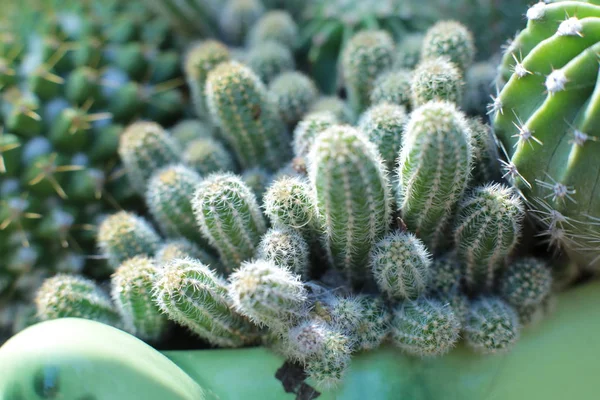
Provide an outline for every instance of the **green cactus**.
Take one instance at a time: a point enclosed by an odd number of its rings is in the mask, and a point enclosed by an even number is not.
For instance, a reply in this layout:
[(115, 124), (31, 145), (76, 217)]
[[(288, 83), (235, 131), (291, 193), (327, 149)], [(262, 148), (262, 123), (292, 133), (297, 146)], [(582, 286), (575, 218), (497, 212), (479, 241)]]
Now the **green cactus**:
[(294, 49), (298, 35), (298, 26), (292, 17), (288, 12), (281, 10), (274, 10), (266, 13), (252, 26), (247, 36), (247, 45), (251, 47), (263, 42), (270, 41), (276, 41), (289, 48)]
[(269, 90), (277, 105), (282, 119), (290, 126), (294, 126), (307, 112), (318, 96), (318, 90), (315, 84), (308, 76), (296, 71), (284, 72), (274, 78), (269, 85)]
[(167, 328), (167, 319), (154, 302), (152, 295), (153, 285), (158, 273), (159, 269), (153, 260), (144, 256), (137, 256), (126, 261), (117, 268), (111, 278), (111, 296), (122, 319), (125, 329), (144, 340), (153, 342), (159, 340)]
[(333, 260), (335, 267), (343, 272), (353, 285), (362, 285), (367, 274), (366, 264), (371, 246), (386, 233), (391, 215), (391, 196), (385, 168), (376, 148), (360, 130), (347, 126), (334, 126), (321, 133), (317, 138), (308, 157), (308, 164), (310, 181), (317, 198), (317, 207), (326, 239), (326, 247)]
[(226, 347), (239, 347), (256, 341), (256, 331), (248, 320), (232, 311), (232, 304), (228, 296), (228, 287), (226, 282), (201, 262), (191, 259), (175, 259), (160, 269), (154, 283), (153, 295), (159, 308), (170, 319), (186, 327), (212, 345)]
[(189, 258), (198, 260), (212, 269), (221, 272), (222, 268), (219, 263), (216, 257), (204, 249), (199, 248), (197, 245), (184, 239), (177, 239), (175, 240), (166, 241), (158, 250), (155, 255), (156, 264), (160, 267), (162, 267), (174, 259)]
[(254, 73), (247, 67), (236, 62), (229, 62), (221, 64), (208, 74), (206, 86), (206, 96), (212, 118), (221, 129), (221, 133), (235, 154), (242, 167), (261, 166), (275, 170), (283, 164), (291, 155), (291, 151), (287, 138), (285, 126), (278, 114), (276, 106), (269, 97), (265, 87)]
[(370, 103), (370, 94), (372, 90), (376, 79), (378, 75), (392, 67), (394, 52), (394, 43), (390, 35), (383, 31), (366, 31), (355, 34), (346, 45), (341, 56), (342, 69), (348, 95), (349, 101), (354, 112), (358, 114), (368, 107)]
[(370, 95), (370, 101), (372, 105), (375, 105), (386, 102), (403, 106), (410, 107), (410, 102), (412, 74), (410, 70), (406, 69), (394, 69), (378, 76), (374, 83), (373, 89)]
[(277, 266), (288, 269), (294, 273), (304, 278), (308, 277), (309, 258), (310, 254), (308, 245), (301, 235), (297, 232), (293, 230), (285, 228), (272, 228), (266, 232), (262, 238), (257, 251), (257, 258), (273, 261)]
[(311, 146), (317, 136), (322, 132), (328, 128), (339, 123), (339, 121), (335, 114), (329, 111), (317, 111), (305, 115), (303, 119), (299, 121), (294, 130), (293, 135), (294, 137), (293, 142), (294, 154), (298, 157), (303, 157), (308, 154)]
[(484, 297), (472, 302), (469, 307), (469, 312), (467, 322), (464, 328), (465, 334), (465, 340), (468, 346), (481, 353), (486, 354), (491, 354), (508, 351), (517, 341), (520, 333), (520, 326), (517, 314), (509, 305), (498, 298), (492, 297)]
[(434, 253), (446, 246), (447, 236), (446, 228), (454, 215), (454, 211), (466, 188), (472, 164), (472, 151), (470, 133), (465, 116), (451, 103), (434, 101), (425, 104), (412, 112), (403, 135), (402, 148), (398, 160), (398, 180), (397, 203), (407, 227), (419, 237), (427, 246)]
[(460, 70), (451, 62), (448, 59), (441, 57), (422, 60), (413, 71), (411, 83), (411, 101), (414, 108), (421, 106), (430, 101), (447, 101), (459, 105), (462, 100), (464, 82)]
[(477, 115), (485, 115), (487, 112), (487, 106), (493, 91), (497, 73), (497, 66), (492, 60), (474, 63), (465, 73), (465, 87), (462, 106), (464, 110), (470, 114)]
[(598, 64), (596, 54), (600, 48), (598, 33), (598, 19), (600, 8), (596, 1), (564, 1), (547, 4), (539, 2), (527, 10), (528, 24), (507, 48), (502, 61), (498, 82), (501, 90), (490, 107), (495, 133), (505, 149), (507, 158), (505, 164), (506, 174), (520, 191), (549, 244), (563, 250), (583, 269), (597, 269), (600, 264), (597, 239), (600, 233), (598, 221), (600, 217), (598, 197), (595, 183), (599, 177), (597, 163), (591, 161), (600, 146), (595, 132)]
[(239, 266), (244, 260), (248, 260), (254, 256), (261, 237), (266, 230), (265, 220), (261, 212), (255, 196), (247, 185), (237, 176), (227, 173), (218, 173), (210, 176), (203, 180), (197, 188), (193, 196), (192, 205), (195, 217), (202, 234), (219, 253), (221, 261), (228, 273)]
[(505, 259), (512, 251), (520, 238), (522, 221), (524, 217), (524, 208), (521, 201), (510, 188), (500, 184), (487, 184), (472, 190), (462, 201), (459, 208), (454, 229), (454, 238), (457, 248), (457, 257), (465, 266), (464, 276), (467, 286), (472, 290), (483, 291), (491, 288), (498, 272), (503, 266)]
[(321, 96), (312, 106), (308, 112), (318, 112), (325, 111), (332, 112), (340, 123), (345, 123), (352, 124), (356, 117), (349, 104), (343, 100), (338, 97), (334, 96)]
[(220, 141), (210, 138), (198, 138), (188, 143), (182, 156), (182, 161), (188, 166), (202, 176), (206, 176), (216, 172), (235, 172), (237, 169), (235, 162), (231, 155), (226, 149)]
[(264, 14), (265, 10), (264, 6), (260, 0), (227, 0), (219, 14), (219, 26), (223, 35), (230, 43), (235, 45), (243, 43), (245, 38), (252, 27), (260, 18)]
[(187, 149), (187, 145), (199, 139), (208, 139), (213, 138), (213, 129), (205, 122), (195, 119), (183, 119), (169, 129), (171, 136), (179, 143), (182, 148)]
[(305, 370), (309, 378), (315, 381), (318, 388), (327, 390), (339, 386), (342, 382), (350, 363), (351, 347), (348, 338), (343, 335), (337, 334), (331, 334), (326, 336), (322, 349), (318, 357), (310, 358), (306, 364)]
[(262, 204), (263, 196), (265, 192), (269, 186), (272, 180), (272, 174), (268, 171), (263, 168), (259, 167), (253, 167), (245, 170), (241, 175), (241, 177), (245, 184), (252, 190), (255, 195), (257, 199), (258, 204)]
[(456, 21), (448, 21), (440, 21), (428, 29), (423, 40), (421, 57), (423, 60), (441, 57), (446, 57), (462, 71), (466, 71), (468, 67), (472, 64), (475, 54), (474, 37), (467, 27)]
[(499, 280), (499, 295), (508, 303), (517, 309), (539, 305), (549, 296), (552, 286), (552, 275), (550, 269), (543, 260), (531, 257), (518, 259), (511, 263)]
[(279, 74), (290, 71), (295, 70), (295, 63), (293, 55), (290, 49), (276, 41), (268, 41), (260, 43), (249, 49), (248, 53), (245, 59), (246, 64), (250, 67), (263, 83), (270, 84)]
[(462, 267), (456, 258), (455, 254), (451, 253), (447, 253), (434, 259), (430, 266), (430, 279), (428, 287), (429, 291), (437, 294), (450, 295), (458, 291), (461, 287), (463, 275)]
[(424, 34), (420, 33), (410, 33), (402, 38), (396, 46), (396, 50), (394, 58), (394, 63), (393, 65), (394, 69), (407, 69), (412, 70), (418, 65), (421, 60), (421, 54), (424, 38)]
[(494, 181), (499, 181), (500, 177), (500, 163), (497, 161), (500, 159), (494, 136), (491, 127), (479, 118), (469, 118), (468, 123), (470, 128), (472, 141), (473, 167), (470, 182), (471, 186), (479, 185)]

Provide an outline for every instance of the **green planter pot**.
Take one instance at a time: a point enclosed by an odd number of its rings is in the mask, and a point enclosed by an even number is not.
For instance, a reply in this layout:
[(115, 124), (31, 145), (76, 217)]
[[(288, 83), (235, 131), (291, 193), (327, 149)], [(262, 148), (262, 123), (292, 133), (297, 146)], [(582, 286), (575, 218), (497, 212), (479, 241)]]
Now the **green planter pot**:
[(159, 352), (129, 334), (99, 323), (76, 319), (65, 319), (46, 322), (31, 327), (9, 340), (0, 350), (0, 399), (7, 400), (63, 399), (68, 400), (112, 400), (243, 399), (247, 400), (292, 399), (396, 399), (429, 400), (450, 399), (473, 400), (598, 399), (597, 374), (600, 355), (600, 282), (592, 282), (560, 295), (557, 310), (539, 325), (526, 331), (511, 353), (494, 356), (479, 356), (460, 346), (445, 357), (428, 360), (411, 358), (390, 347), (356, 356), (342, 387), (332, 391), (317, 392), (310, 381), (303, 381), (300, 372), (266, 349), (216, 350)]

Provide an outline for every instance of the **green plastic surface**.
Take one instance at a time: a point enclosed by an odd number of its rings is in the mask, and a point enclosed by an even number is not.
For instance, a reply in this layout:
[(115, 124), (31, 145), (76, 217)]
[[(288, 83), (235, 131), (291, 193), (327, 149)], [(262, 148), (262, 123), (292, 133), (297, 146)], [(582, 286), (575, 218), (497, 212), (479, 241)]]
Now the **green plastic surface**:
[[(98, 400), (142, 399), (147, 400), (210, 399), (229, 400), (312, 399), (374, 400), (393, 399), (430, 400), (555, 400), (572, 399), (583, 400), (599, 398), (597, 386), (598, 360), (600, 356), (600, 282), (593, 282), (559, 295), (557, 310), (536, 327), (525, 331), (513, 352), (495, 356), (480, 356), (460, 346), (448, 355), (438, 359), (424, 360), (407, 357), (397, 350), (387, 347), (354, 357), (343, 386), (335, 391), (317, 393), (310, 390), (311, 382), (291, 379), (293, 368), (283, 375), (284, 360), (263, 348), (232, 350), (175, 351), (162, 354), (126, 333), (95, 322), (73, 319), (65, 319), (45, 322), (27, 329), (7, 342), (0, 350), (0, 400), (41, 399)], [(303, 390), (304, 396), (285, 392), (283, 384), (276, 376), (286, 375), (290, 387)]]

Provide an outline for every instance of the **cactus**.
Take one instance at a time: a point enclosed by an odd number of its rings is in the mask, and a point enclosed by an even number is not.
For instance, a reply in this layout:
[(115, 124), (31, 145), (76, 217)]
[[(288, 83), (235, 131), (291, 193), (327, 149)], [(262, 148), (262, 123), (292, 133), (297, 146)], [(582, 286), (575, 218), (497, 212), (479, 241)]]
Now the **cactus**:
[(402, 38), (402, 39), (397, 45), (393, 65), (394, 69), (407, 69), (412, 70), (418, 65), (421, 60), (421, 54), (424, 37), (424, 34), (420, 33), (410, 33)]
[(188, 143), (182, 156), (182, 161), (188, 166), (202, 176), (207, 176), (215, 172), (233, 172), (237, 170), (234, 160), (231, 155), (219, 141), (211, 138), (198, 138)]
[(99, 247), (102, 255), (106, 258), (110, 266), (115, 269), (125, 261), (130, 258), (140, 255), (144, 255), (150, 257), (154, 256), (160, 244), (161, 239), (149, 223), (144, 219), (129, 212), (121, 211), (106, 218), (100, 225), (97, 238)]
[(318, 112), (325, 111), (332, 112), (340, 123), (352, 124), (355, 119), (354, 113), (348, 103), (339, 98), (335, 96), (323, 96), (316, 101), (312, 106), (308, 112)]
[(372, 105), (375, 105), (386, 102), (403, 106), (410, 107), (410, 101), (412, 74), (410, 70), (406, 69), (394, 69), (378, 76), (374, 83), (373, 89), (370, 95), (370, 101)]
[(288, 12), (281, 10), (274, 10), (266, 13), (253, 25), (248, 34), (247, 39), (247, 45), (251, 47), (263, 42), (270, 41), (276, 41), (293, 50), (298, 36), (298, 27), (296, 23)]
[(167, 319), (154, 302), (152, 295), (153, 285), (159, 270), (152, 259), (142, 256), (137, 256), (126, 261), (119, 266), (111, 278), (111, 296), (122, 319), (125, 329), (144, 340), (153, 341), (159, 340), (164, 333), (167, 326)]
[(451, 350), (458, 340), (460, 331), (460, 321), (450, 306), (433, 299), (420, 298), (414, 301), (407, 301), (399, 304), (394, 310), (391, 325), (391, 335), (394, 344), (409, 354), (422, 357), (440, 356)]
[(256, 45), (249, 50), (245, 59), (246, 63), (260, 79), (265, 84), (269, 84), (279, 75), (285, 72), (292, 71), (295, 67), (295, 63), (292, 52), (285, 46), (275, 41), (268, 41)]
[(398, 161), (398, 207), (402, 212), (402, 217), (408, 229), (415, 233), (427, 246), (434, 253), (445, 246), (446, 229), (454, 213), (456, 206), (466, 188), (472, 163), (472, 153), (470, 131), (464, 115), (453, 104), (446, 102), (429, 102), (412, 112), (404, 132), (401, 152)]
[(340, 122), (334, 113), (329, 111), (317, 111), (306, 114), (302, 120), (297, 124), (294, 130), (294, 137), (293, 142), (294, 154), (298, 157), (303, 157), (308, 154), (311, 146), (317, 136), (326, 129)]
[(228, 62), (220, 65), (208, 74), (206, 86), (206, 95), (209, 108), (213, 119), (221, 128), (221, 132), (223, 136), (234, 151), (235, 155), (243, 168), (261, 165), (274, 171), (283, 164), (290, 156), (291, 150), (288, 143), (284, 124), (277, 112), (276, 106), (269, 97), (265, 87), (254, 73), (247, 67), (236, 62)]
[(255, 197), (250, 188), (237, 176), (227, 173), (220, 173), (209, 176), (199, 184), (192, 198), (193, 211), (202, 234), (219, 253), (221, 261), (227, 272), (231, 271), (236, 268), (244, 261), (253, 257), (262, 235), (266, 230), (265, 221)]
[(514, 307), (519, 308), (535, 306), (541, 304), (543, 300), (549, 296), (552, 286), (552, 278), (551, 271), (543, 260), (531, 257), (525, 257), (517, 260), (510, 264), (500, 279), (499, 294), (506, 302)]
[(472, 140), (472, 146), (473, 166), (470, 184), (472, 186), (480, 185), (489, 182), (500, 180), (500, 167), (498, 150), (496, 144), (495, 139), (490, 126), (486, 124), (479, 118), (469, 118), (468, 123), (470, 128)]
[(285, 72), (275, 77), (269, 85), (269, 90), (277, 105), (282, 119), (290, 126), (295, 125), (306, 113), (318, 95), (318, 91), (313, 81), (305, 75), (299, 72), (294, 71), (292, 72)]
[(118, 151), (128, 175), (128, 179), (131, 185), (141, 194), (145, 193), (147, 182), (153, 173), (159, 169), (168, 165), (179, 161), (181, 150), (177, 144), (160, 125), (150, 122), (136, 122), (127, 127), (121, 136)]
[(89, 319), (118, 327), (121, 323), (119, 316), (109, 297), (91, 280), (84, 278), (59, 274), (46, 280), (38, 290), (36, 294), (35, 301), (37, 316), (41, 321), (68, 317)]
[(266, 170), (262, 168), (258, 167), (247, 169), (242, 173), (241, 177), (245, 184), (252, 190), (255, 195), (257, 199), (258, 204), (262, 204), (264, 194), (266, 190), (270, 184), (272, 180), (272, 174)]
[(423, 243), (415, 236), (408, 232), (391, 232), (375, 245), (371, 251), (370, 262), (375, 280), (380, 290), (388, 297), (396, 300), (415, 299), (425, 292), (431, 279), (431, 256)]
[(437, 294), (447, 295), (451, 295), (459, 291), (461, 287), (463, 274), (462, 266), (456, 259), (455, 255), (452, 253), (447, 253), (434, 259), (430, 266), (430, 277), (428, 288), (429, 291)]
[(157, 267), (161, 268), (172, 260), (182, 258), (191, 258), (199, 261), (211, 268), (222, 273), (222, 269), (216, 257), (204, 249), (199, 248), (198, 246), (184, 239), (177, 239), (165, 242), (157, 251), (154, 258), (155, 258)]
[(341, 60), (344, 79), (346, 83), (349, 101), (354, 112), (358, 114), (368, 107), (370, 101), (369, 97), (374, 85), (375, 80), (379, 74), (391, 68), (393, 62), (394, 50), (394, 44), (392, 38), (385, 31), (366, 31), (355, 34), (346, 45), (341, 56)]
[(272, 228), (266, 232), (262, 238), (257, 251), (257, 257), (263, 259), (274, 262), (277, 266), (288, 269), (294, 273), (305, 278), (308, 277), (309, 257), (309, 246), (299, 233), (293, 230), (285, 228)]
[(305, 370), (309, 378), (315, 381), (318, 388), (329, 389), (337, 386), (341, 384), (350, 363), (350, 347), (348, 338), (338, 334), (333, 334), (327, 336), (319, 357), (315, 357), (307, 361)]
[(372, 106), (359, 117), (358, 128), (369, 137), (370, 141), (377, 145), (379, 152), (384, 160), (389, 171), (394, 169), (400, 149), (404, 127), (408, 119), (404, 107), (395, 104), (385, 103)]
[(307, 292), (302, 283), (299, 276), (292, 273), (288, 270), (277, 266), (274, 261), (257, 260), (242, 263), (241, 267), (231, 275), (230, 280), (229, 293), (234, 306), (237, 311), (259, 325), (268, 327), (272, 332), (283, 336), (291, 328), (303, 317), (307, 314)]
[(213, 129), (205, 122), (195, 119), (183, 119), (169, 129), (171, 136), (179, 143), (182, 148), (187, 149), (187, 146), (198, 139), (209, 139), (213, 137)]
[(194, 217), (191, 203), (193, 194), (200, 183), (202, 179), (196, 172), (180, 164), (175, 164), (159, 170), (150, 178), (145, 197), (150, 212), (160, 228), (168, 237), (183, 237), (197, 244), (204, 246), (206, 242), (201, 236)]
[(481, 353), (486, 354), (491, 354), (508, 351), (516, 342), (519, 336), (520, 326), (517, 314), (510, 306), (498, 298), (492, 297), (487, 298), (485, 297), (474, 301), (470, 304), (467, 322), (464, 328), (465, 334), (465, 340), (468, 346)]
[(264, 6), (260, 0), (227, 0), (219, 15), (219, 27), (224, 37), (232, 44), (242, 44), (246, 36), (253, 26), (265, 12)]
[(361, 285), (367, 273), (366, 264), (371, 246), (386, 233), (390, 219), (390, 191), (385, 168), (376, 148), (361, 131), (347, 126), (334, 126), (321, 133), (317, 138), (308, 157), (309, 175), (310, 181), (317, 198), (317, 208), (326, 237), (327, 247), (333, 259), (335, 267), (344, 272), (347, 278), (355, 285)]
[(441, 57), (422, 60), (413, 72), (411, 83), (411, 101), (414, 108), (421, 106), (430, 101), (446, 101), (457, 104), (461, 104), (464, 83), (462, 75), (459, 69), (446, 58)]
[(421, 57), (425, 60), (433, 58), (446, 57), (462, 71), (465, 71), (472, 64), (475, 53), (474, 39), (471, 32), (465, 26), (458, 22), (449, 20), (451, 21), (440, 21), (428, 29), (423, 40)]
[(487, 112), (487, 107), (491, 95), (495, 93), (493, 92), (497, 71), (496, 64), (492, 60), (475, 63), (465, 72), (465, 87), (462, 106), (464, 110), (470, 114), (477, 115), (485, 115)]
[(501, 89), (490, 109), (495, 133), (506, 151), (506, 175), (510, 175), (511, 183), (519, 189), (549, 244), (563, 251), (583, 269), (597, 269), (600, 265), (598, 254), (599, 221), (600, 215), (596, 182), (598, 178), (598, 164), (592, 161), (600, 145), (594, 128), (596, 112), (595, 107), (598, 90), (597, 84), (598, 20), (600, 9), (596, 2), (574, 1), (546, 3), (538, 2), (527, 11), (527, 26), (506, 49), (497, 82)]
[(288, 333), (285, 343), (286, 347), (283, 354), (292, 359), (304, 363), (309, 359), (322, 355), (325, 348), (325, 343), (331, 335), (341, 335), (325, 323), (317, 319), (307, 319), (291, 329)]
[(454, 238), (457, 248), (457, 256), (465, 266), (465, 280), (468, 287), (472, 290), (482, 290), (490, 289), (498, 272), (503, 266), (504, 260), (511, 252), (520, 238), (522, 221), (524, 216), (524, 209), (521, 201), (511, 189), (501, 184), (488, 184), (474, 189), (461, 202), (454, 229)]
[(170, 319), (186, 327), (212, 345), (226, 347), (238, 347), (255, 342), (256, 338), (256, 332), (252, 325), (246, 319), (232, 311), (232, 304), (229, 298), (227, 283), (201, 262), (191, 259), (175, 259), (160, 269), (154, 283), (153, 295), (159, 308)]

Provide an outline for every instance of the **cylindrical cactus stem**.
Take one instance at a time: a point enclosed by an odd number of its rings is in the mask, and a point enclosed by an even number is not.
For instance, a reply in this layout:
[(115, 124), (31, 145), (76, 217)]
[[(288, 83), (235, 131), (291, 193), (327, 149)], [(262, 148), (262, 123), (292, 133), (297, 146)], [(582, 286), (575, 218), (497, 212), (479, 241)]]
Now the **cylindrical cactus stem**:
[(217, 172), (235, 172), (237, 169), (233, 157), (226, 149), (221, 142), (211, 138), (199, 138), (192, 141), (187, 144), (182, 157), (184, 163), (202, 176), (207, 176), (212, 173)]
[(265, 326), (275, 333), (283, 336), (304, 317), (308, 314), (307, 292), (299, 276), (284, 268), (277, 266), (274, 261), (258, 260), (249, 262), (244, 262), (240, 268), (231, 275), (230, 280), (229, 293), (236, 310), (260, 326)]
[(388, 103), (382, 103), (372, 106), (363, 113), (359, 119), (358, 126), (378, 148), (379, 152), (383, 158), (389, 171), (393, 170), (401, 147), (403, 131), (408, 118), (404, 107), (396, 104)]
[(423, 40), (421, 58), (426, 59), (441, 57), (446, 57), (464, 72), (472, 63), (475, 55), (475, 48), (473, 36), (467, 27), (456, 21), (440, 21), (428, 29)]
[(188, 50), (185, 61), (185, 74), (187, 83), (190, 89), (195, 110), (196, 116), (203, 120), (209, 120), (210, 118), (206, 102), (205, 93), (206, 80), (209, 72), (221, 63), (230, 60), (230, 54), (228, 48), (220, 42), (215, 40), (210, 39), (198, 43)]
[(342, 335), (326, 323), (318, 318), (313, 319), (307, 319), (292, 328), (283, 340), (282, 346), (282, 350), (285, 356), (295, 361), (305, 364), (307, 360), (321, 356), (325, 348), (325, 343), (331, 335)]
[(531, 257), (525, 257), (512, 262), (499, 280), (499, 295), (508, 303), (518, 309), (525, 307), (537, 306), (549, 295), (552, 288), (552, 275), (551, 271), (547, 265), (542, 259)]
[(317, 388), (325, 390), (337, 387), (342, 383), (351, 359), (351, 340), (343, 334), (332, 334), (326, 336), (321, 353), (317, 356), (311, 359), (306, 362), (305, 370), (309, 378), (315, 381)]
[(248, 320), (234, 312), (228, 294), (227, 282), (216, 274), (210, 268), (198, 261), (190, 259), (175, 259), (160, 269), (154, 284), (153, 295), (160, 309), (172, 320), (188, 328), (193, 332), (213, 345), (223, 347), (238, 347), (253, 343), (256, 339), (256, 330)]
[(354, 112), (358, 114), (368, 107), (370, 101), (369, 97), (373, 88), (374, 83), (378, 75), (392, 67), (395, 52), (394, 43), (390, 35), (384, 31), (362, 31), (354, 35), (346, 45), (342, 52), (341, 58), (342, 70), (348, 95), (349, 101)]
[(103, 256), (107, 258), (108, 263), (112, 268), (116, 268), (126, 260), (138, 255), (154, 256), (160, 245), (161, 239), (149, 223), (143, 218), (128, 212), (122, 211), (108, 217), (100, 224), (97, 237), (98, 245)]
[(206, 92), (207, 102), (213, 119), (221, 129), (221, 133), (235, 154), (242, 167), (262, 166), (274, 171), (283, 165), (291, 156), (291, 150), (285, 125), (278, 113), (276, 105), (272, 101), (265, 87), (254, 73), (247, 67), (236, 62), (227, 62), (220, 65), (208, 74), (206, 86)]
[(474, 189), (461, 201), (454, 228), (454, 238), (457, 249), (457, 257), (464, 265), (465, 282), (469, 290), (484, 291), (492, 288), (497, 271), (502, 267), (505, 259), (512, 251), (520, 238), (522, 221), (524, 217), (524, 208), (521, 201), (512, 189), (501, 184), (488, 184)]
[(407, 107), (410, 107), (411, 93), (411, 87), (412, 75), (411, 70), (405, 69), (395, 69), (379, 75), (374, 83), (373, 89), (370, 95), (370, 100), (372, 105), (376, 105), (380, 103), (390, 103)]
[(293, 143), (294, 154), (298, 157), (305, 157), (309, 152), (311, 146), (317, 136), (326, 129), (341, 122), (332, 111), (318, 111), (316, 112), (312, 112), (304, 116), (295, 127), (293, 135), (294, 136)]
[(370, 263), (375, 280), (380, 290), (389, 298), (397, 300), (415, 299), (427, 290), (431, 277), (431, 255), (421, 240), (409, 232), (391, 232), (375, 245), (371, 251), (370, 258)]
[(248, 51), (245, 62), (264, 84), (268, 84), (274, 80), (277, 76), (287, 71), (293, 71), (295, 68), (295, 63), (293, 55), (289, 48), (275, 41), (270, 41), (257, 44)]
[(193, 196), (192, 205), (197, 222), (203, 235), (218, 252), (222, 263), (228, 273), (237, 268), (244, 261), (254, 256), (261, 237), (266, 230), (266, 224), (256, 199), (250, 188), (242, 181), (240, 177), (229, 173), (218, 173), (210, 176), (201, 182)]
[(162, 268), (171, 261), (178, 258), (191, 258), (199, 261), (210, 268), (220, 272), (224, 272), (217, 258), (207, 251), (184, 239), (177, 239), (168, 241), (161, 246), (156, 253), (155, 258), (157, 267)]
[(466, 324), (464, 328), (466, 342), (468, 346), (479, 352), (486, 354), (490, 354), (508, 351), (518, 340), (520, 332), (520, 326), (517, 313), (513, 308), (499, 298), (493, 297), (483, 297), (472, 302), (469, 306), (469, 312)]
[(466, 189), (472, 163), (472, 156), (470, 132), (465, 116), (452, 103), (433, 101), (425, 104), (412, 112), (403, 136), (402, 148), (398, 161), (398, 177), (397, 204), (402, 213), (402, 217), (408, 229), (416, 234), (427, 246), (434, 253), (446, 245), (446, 227), (453, 216), (457, 204)]
[(192, 206), (192, 199), (196, 189), (202, 181), (201, 176), (193, 170), (181, 164), (173, 164), (157, 171), (149, 180), (145, 198), (150, 212), (160, 229), (169, 237), (183, 237), (203, 247), (206, 246), (206, 240), (202, 237), (194, 216)]
[(126, 261), (119, 267), (111, 277), (111, 296), (123, 321), (124, 326), (126, 330), (144, 340), (151, 341), (158, 341), (165, 332), (168, 326), (166, 317), (155, 303), (152, 295), (153, 285), (159, 269), (153, 260), (145, 256), (137, 256)]
[(253, 26), (265, 12), (265, 8), (261, 0), (227, 0), (219, 15), (219, 27), (222, 33), (229, 43), (236, 45), (242, 44), (244, 39)]
[(309, 259), (310, 253), (308, 245), (299, 232), (288, 228), (271, 228), (263, 236), (259, 245), (257, 253), (257, 257), (263, 259), (272, 261), (278, 266), (282, 268), (287, 268), (294, 273), (304, 278), (308, 278), (309, 272)]
[(121, 321), (118, 313), (107, 295), (98, 287), (96, 283), (88, 279), (69, 275), (60, 274), (46, 280), (37, 291), (35, 301), (37, 312), (37, 316), (41, 321), (62, 318), (83, 318), (93, 320), (117, 327), (121, 327)]
[(490, 126), (482, 121), (480, 118), (469, 118), (468, 123), (470, 128), (472, 140), (473, 169), (470, 181), (470, 185), (479, 185), (500, 179), (500, 165), (498, 161), (500, 158), (498, 152), (496, 143)]
[(160, 125), (152, 122), (135, 122), (127, 127), (120, 137), (118, 152), (124, 165), (130, 183), (138, 193), (143, 194), (146, 189), (147, 181), (155, 171), (170, 164), (179, 162), (181, 153), (181, 150), (179, 146)]
[(274, 10), (266, 13), (253, 25), (249, 32), (247, 39), (247, 44), (250, 48), (262, 42), (272, 41), (276, 41), (289, 48), (293, 49), (299, 34), (297, 25), (290, 14), (286, 11), (280, 10)]
[(349, 126), (334, 126), (321, 133), (313, 144), (308, 160), (310, 181), (317, 198), (317, 208), (325, 234), (326, 246), (331, 255), (336, 268), (343, 271), (352, 284), (359, 286), (364, 282), (368, 272), (367, 261), (372, 245), (387, 232), (391, 213), (391, 201), (390, 190), (385, 167), (375, 145), (360, 131)]
[(308, 76), (296, 71), (282, 73), (274, 78), (269, 85), (269, 90), (271, 95), (276, 103), (280, 114), (285, 123), (289, 126), (294, 126), (307, 112), (318, 96), (318, 90), (314, 82)]
[(437, 300), (422, 298), (412, 301), (406, 301), (396, 306), (391, 326), (391, 332), (393, 343), (410, 355), (425, 357), (440, 356), (451, 350), (459, 338), (460, 328), (460, 320), (451, 307)]
[(462, 73), (452, 62), (445, 58), (433, 58), (421, 61), (414, 71), (412, 76), (411, 85), (411, 99), (412, 107), (416, 108), (430, 101), (446, 101), (461, 105), (464, 83)]

